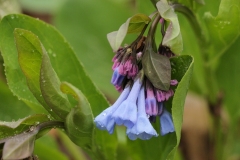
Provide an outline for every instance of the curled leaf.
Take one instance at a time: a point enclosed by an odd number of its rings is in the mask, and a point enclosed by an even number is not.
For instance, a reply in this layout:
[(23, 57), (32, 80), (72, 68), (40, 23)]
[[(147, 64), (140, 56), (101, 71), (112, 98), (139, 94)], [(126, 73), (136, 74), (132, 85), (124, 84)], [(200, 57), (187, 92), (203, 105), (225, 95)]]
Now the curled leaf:
[(72, 109), (68, 115), (66, 119), (65, 125), (67, 133), (70, 139), (76, 144), (80, 146), (84, 149), (91, 149), (93, 141), (93, 128), (94, 130), (93, 116), (91, 108), (89, 103), (86, 98), (82, 93), (82, 92), (72, 85), (66, 82), (65, 82), (61, 84), (61, 89), (63, 93), (69, 94), (73, 96), (78, 102), (77, 106), (73, 108)]
[(142, 31), (142, 29), (152, 20), (149, 17), (143, 14), (137, 14), (132, 17), (128, 18), (128, 19), (125, 23), (121, 25), (118, 31), (116, 31), (112, 32), (107, 35), (107, 38), (113, 50), (117, 50), (120, 46), (124, 39), (127, 33), (138, 33)]
[(178, 54), (179, 54), (182, 52), (183, 48), (182, 36), (181, 35), (180, 28), (177, 15), (175, 13), (173, 8), (168, 4), (167, 0), (160, 0), (156, 5), (159, 12), (162, 17), (166, 20), (170, 22), (170, 23), (167, 29), (164, 37), (162, 43), (165, 46), (169, 47), (173, 53)]

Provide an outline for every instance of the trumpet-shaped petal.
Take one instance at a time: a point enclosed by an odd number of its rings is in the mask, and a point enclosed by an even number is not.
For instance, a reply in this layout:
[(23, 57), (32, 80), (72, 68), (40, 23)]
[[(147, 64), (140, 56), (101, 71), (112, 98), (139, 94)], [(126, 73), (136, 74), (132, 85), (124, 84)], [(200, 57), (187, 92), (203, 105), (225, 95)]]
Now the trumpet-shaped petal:
[(112, 76), (111, 83), (115, 86), (121, 86), (122, 83), (125, 77), (125, 76), (120, 74), (119, 71), (119, 67), (115, 68), (115, 69)]
[(162, 115), (161, 113), (160, 118), (161, 129), (160, 131), (162, 136), (167, 134), (171, 132), (174, 132), (175, 131), (173, 123), (171, 114), (165, 109), (164, 108)]
[(131, 128), (127, 128), (127, 134), (129, 138), (129, 139), (134, 140), (138, 138), (142, 139), (143, 140), (147, 140), (154, 136), (158, 136), (157, 132), (155, 130), (152, 126), (145, 112), (145, 97), (144, 88), (141, 88), (141, 90), (139, 94), (138, 101), (138, 115), (136, 124)]
[(116, 110), (112, 115), (112, 119), (113, 117), (116, 123), (116, 124), (120, 125), (124, 125), (129, 128), (130, 128), (136, 123), (137, 117), (137, 107), (136, 103), (139, 92), (142, 84), (138, 78), (134, 83), (132, 88), (129, 94), (129, 95), (126, 100), (122, 102), (122, 103)]
[(98, 128), (102, 130), (106, 130), (111, 134), (113, 133), (114, 129), (115, 123), (114, 119), (111, 118), (112, 114), (119, 106), (128, 96), (130, 91), (130, 86), (129, 86), (125, 88), (123, 92), (122, 92), (120, 96), (114, 104), (106, 109), (100, 114), (96, 117), (94, 121), (97, 127)]

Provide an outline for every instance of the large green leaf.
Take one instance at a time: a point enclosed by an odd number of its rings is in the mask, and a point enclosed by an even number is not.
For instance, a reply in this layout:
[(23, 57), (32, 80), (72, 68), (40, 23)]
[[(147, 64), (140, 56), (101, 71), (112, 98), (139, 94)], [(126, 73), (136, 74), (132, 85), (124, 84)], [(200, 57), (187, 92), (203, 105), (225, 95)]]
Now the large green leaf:
[[(159, 159), (163, 160), (167, 159), (172, 160), (174, 157), (175, 152), (180, 141), (181, 128), (182, 124), (183, 112), (185, 99), (189, 85), (193, 69), (193, 58), (190, 56), (185, 55), (176, 57), (170, 59), (171, 63), (172, 71), (172, 79), (177, 79), (179, 82), (175, 90), (174, 96), (167, 104), (167, 108), (171, 108), (173, 121), (176, 132), (168, 134), (164, 136), (159, 135), (157, 138), (152, 138), (146, 141), (139, 140), (133, 141), (128, 141), (127, 146), (131, 147), (130, 148), (130, 155), (132, 159), (140, 160), (144, 159), (159, 160)], [(156, 130), (160, 132), (159, 120), (154, 124)]]
[(42, 52), (43, 52), (41, 43), (36, 35), (35, 35), (28, 31), (21, 29), (15, 29), (14, 31), (14, 35), (18, 53), (18, 56), (19, 64), (23, 72), (26, 77), (28, 87), (35, 97), (44, 107), (54, 118), (59, 119), (59, 117), (56, 112), (50, 112), (50, 108), (43, 99), (40, 87), (40, 72), (42, 60)]
[(178, 54), (179, 54), (182, 52), (183, 48), (182, 38), (179, 25), (178, 18), (172, 7), (168, 4), (167, 0), (160, 0), (156, 5), (159, 12), (162, 17), (166, 20), (170, 22), (170, 23), (167, 29), (162, 42), (162, 45), (169, 47), (173, 53)]
[(108, 40), (113, 50), (116, 51), (121, 45), (124, 39), (128, 32), (129, 33), (138, 33), (142, 31), (143, 29), (151, 20), (149, 17), (143, 14), (137, 14), (127, 19), (127, 21), (123, 24), (122, 24), (118, 30), (119, 31), (116, 31), (112, 32), (107, 35)]
[(220, 4), (218, 13), (216, 17), (215, 17), (209, 12), (208, 11), (205, 15), (205, 19), (208, 30), (210, 45), (210, 50), (208, 51), (211, 55), (211, 62), (209, 63), (216, 63), (220, 56), (222, 56), (225, 52), (239, 36), (240, 34), (240, 1), (238, 0), (222, 0)]
[[(27, 91), (28, 89), (25, 78), (18, 64), (16, 48), (12, 47), (14, 45), (14, 41), (13, 32), (15, 28), (20, 28), (31, 31), (33, 34), (37, 35), (40, 40), (47, 51), (52, 65), (60, 80), (61, 81), (66, 81), (72, 84), (81, 90), (86, 97), (90, 104), (92, 108), (93, 114), (95, 116), (105, 109), (109, 105), (106, 100), (92, 82), (89, 77), (84, 71), (82, 66), (77, 59), (72, 49), (63, 37), (59, 33), (56, 29), (45, 23), (36, 19), (23, 15), (8, 15), (2, 19), (0, 26), (0, 45), (6, 68), (6, 75), (8, 79), (8, 83), (13, 93), (17, 95), (21, 99), (28, 100), (28, 104), (37, 104), (37, 102), (32, 95), (30, 91)], [(115, 135), (111, 136), (104, 132), (100, 131), (96, 133), (97, 138), (97, 145), (101, 148), (104, 159), (113, 159), (115, 152), (117, 144), (116, 137)]]

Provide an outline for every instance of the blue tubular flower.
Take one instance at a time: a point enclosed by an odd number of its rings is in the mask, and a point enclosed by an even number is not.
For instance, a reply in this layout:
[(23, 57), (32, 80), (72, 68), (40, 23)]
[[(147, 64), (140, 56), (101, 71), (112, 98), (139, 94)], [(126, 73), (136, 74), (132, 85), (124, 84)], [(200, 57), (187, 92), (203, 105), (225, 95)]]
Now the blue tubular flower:
[(125, 77), (125, 75), (120, 74), (119, 71), (119, 67), (115, 68), (115, 69), (112, 76), (111, 83), (115, 86), (121, 86), (122, 83)]
[(99, 128), (101, 130), (106, 130), (111, 134), (113, 133), (114, 129), (115, 123), (114, 119), (111, 118), (112, 114), (119, 106), (128, 96), (130, 91), (130, 86), (127, 86), (121, 94), (120, 96), (114, 104), (110, 107), (109, 107), (106, 109), (100, 114), (96, 117), (94, 121), (96, 124), (97, 128)]
[(142, 87), (139, 94), (138, 101), (138, 115), (136, 124), (131, 128), (127, 128), (127, 134), (129, 138), (129, 139), (134, 140), (138, 138), (142, 139), (143, 140), (147, 140), (154, 136), (157, 137), (158, 135), (154, 128), (152, 126), (146, 114), (145, 107), (145, 97), (144, 88)]
[(139, 92), (142, 85), (142, 84), (138, 78), (134, 83), (130, 93), (128, 97), (116, 110), (112, 115), (112, 119), (113, 117), (116, 123), (116, 124), (120, 125), (124, 125), (128, 128), (130, 128), (136, 123), (137, 117), (137, 107), (136, 103)]
[(160, 131), (162, 136), (163, 136), (171, 132), (174, 132), (175, 131), (173, 123), (171, 114), (165, 109), (164, 108), (162, 115), (161, 113), (160, 118), (161, 129)]

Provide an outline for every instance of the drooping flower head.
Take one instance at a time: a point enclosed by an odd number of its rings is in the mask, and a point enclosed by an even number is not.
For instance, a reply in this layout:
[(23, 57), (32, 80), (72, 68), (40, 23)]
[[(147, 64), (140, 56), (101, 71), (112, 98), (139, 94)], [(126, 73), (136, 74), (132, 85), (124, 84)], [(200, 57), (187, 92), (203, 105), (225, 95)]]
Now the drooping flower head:
[[(112, 60), (113, 62), (113, 73), (111, 81), (117, 91), (122, 92), (120, 96), (114, 104), (106, 109), (96, 117), (94, 121), (98, 129), (107, 130), (111, 135), (114, 131), (115, 125), (124, 125), (127, 129), (126, 133), (130, 140), (140, 139), (145, 140), (158, 136), (158, 134), (151, 123), (154, 123), (158, 118), (160, 121), (160, 134), (164, 135), (175, 131), (171, 113), (168, 112), (165, 106), (165, 102), (171, 99), (174, 94), (174, 90), (172, 86), (178, 85), (178, 80), (171, 80), (169, 89), (164, 88), (164, 90), (160, 87), (156, 88), (156, 83), (153, 84), (145, 72), (147, 73), (151, 72), (151, 68), (148, 70), (142, 67), (151, 61), (144, 60), (146, 54), (150, 55), (146, 48), (154, 50), (152, 45), (155, 31), (151, 30), (155, 27), (150, 27), (151, 32), (149, 31), (147, 38), (143, 36), (144, 32), (148, 25), (146, 25), (137, 39), (130, 44), (120, 48), (116, 51)], [(162, 46), (162, 42), (159, 46), (158, 50), (155, 50), (154, 54), (160, 54), (166, 57), (163, 58), (170, 64), (169, 58), (176, 55), (166, 46)], [(161, 18), (163, 37), (164, 35), (164, 24), (165, 20)], [(171, 67), (168, 67), (167, 72), (169, 74)], [(158, 68), (152, 68), (156, 71)], [(159, 63), (157, 61), (153, 63)], [(166, 78), (170, 79), (171, 77)]]

